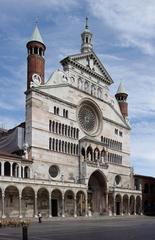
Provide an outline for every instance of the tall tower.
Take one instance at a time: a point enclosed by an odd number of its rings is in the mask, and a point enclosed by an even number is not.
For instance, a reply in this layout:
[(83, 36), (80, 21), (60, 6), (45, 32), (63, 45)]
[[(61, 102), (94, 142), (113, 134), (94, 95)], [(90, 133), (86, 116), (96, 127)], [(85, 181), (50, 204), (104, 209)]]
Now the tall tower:
[(86, 17), (85, 29), (84, 30), (81, 35), (82, 41), (81, 47), (81, 51), (82, 53), (89, 52), (92, 50), (92, 44), (91, 42), (92, 38), (92, 34), (89, 29), (88, 26), (88, 18)]
[(127, 100), (128, 94), (126, 92), (122, 82), (121, 82), (118, 88), (117, 92), (115, 96), (117, 100), (122, 114), (124, 118), (127, 117), (128, 117), (128, 105)]
[(44, 43), (37, 25), (37, 23), (31, 37), (26, 46), (28, 51), (27, 64), (27, 90), (31, 87), (31, 83), (35, 81), (38, 85), (43, 84), (44, 84), (44, 78), (45, 66), (45, 62), (44, 55), (46, 47)]

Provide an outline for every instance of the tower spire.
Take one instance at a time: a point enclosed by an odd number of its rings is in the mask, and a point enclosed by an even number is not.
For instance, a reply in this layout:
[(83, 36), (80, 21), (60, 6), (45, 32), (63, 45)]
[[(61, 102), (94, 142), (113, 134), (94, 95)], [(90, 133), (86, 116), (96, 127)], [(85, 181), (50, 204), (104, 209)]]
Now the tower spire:
[(92, 38), (92, 34), (89, 29), (88, 26), (88, 17), (86, 17), (85, 26), (84, 30), (81, 35), (82, 42), (81, 45), (81, 51), (82, 53), (87, 52), (93, 51), (92, 50), (92, 44), (91, 42)]
[(128, 115), (128, 106), (127, 99), (128, 95), (126, 91), (122, 82), (121, 82), (118, 88), (117, 92), (115, 96), (118, 102), (121, 112), (124, 118), (125, 116), (125, 119)]
[(34, 82), (36, 78), (39, 85), (42, 84), (43, 86), (44, 82), (45, 62), (44, 55), (46, 48), (39, 30), (37, 21), (33, 32), (31, 37), (28, 42), (26, 46), (28, 51), (27, 64), (27, 90), (31, 88), (33, 82)]
[(86, 15), (86, 20), (85, 29), (88, 29), (88, 17)]

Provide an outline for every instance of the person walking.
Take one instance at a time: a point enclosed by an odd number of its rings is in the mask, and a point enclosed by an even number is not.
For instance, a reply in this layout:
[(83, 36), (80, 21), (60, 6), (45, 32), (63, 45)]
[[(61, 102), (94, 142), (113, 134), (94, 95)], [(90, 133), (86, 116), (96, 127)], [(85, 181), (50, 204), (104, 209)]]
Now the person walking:
[(38, 217), (39, 223), (42, 223), (42, 216), (41, 212), (38, 212)]

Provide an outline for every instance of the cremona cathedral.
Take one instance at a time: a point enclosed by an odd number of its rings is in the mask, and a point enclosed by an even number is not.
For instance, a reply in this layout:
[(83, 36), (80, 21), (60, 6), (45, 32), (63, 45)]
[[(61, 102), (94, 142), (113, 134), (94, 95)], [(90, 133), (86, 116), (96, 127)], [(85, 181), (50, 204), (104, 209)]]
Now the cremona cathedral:
[(0, 137), (0, 213), (1, 218), (10, 217), (30, 218), (36, 216), (39, 210), (44, 217), (50, 218), (55, 217), (107, 215), (127, 215), (141, 214), (142, 208), (142, 197), (141, 190), (135, 190), (133, 172), (131, 165), (130, 152), (130, 134), (131, 128), (128, 121), (128, 106), (127, 99), (128, 95), (122, 83), (120, 84), (114, 98), (110, 94), (110, 86), (114, 82), (93, 50), (92, 41), (92, 34), (88, 26), (88, 20), (87, 17), (84, 29), (81, 35), (81, 50), (79, 54), (68, 56), (61, 60), (62, 67), (54, 72), (46, 82), (44, 78), (45, 54), (46, 47), (39, 30), (37, 24), (27, 45), (27, 89), (25, 93), (26, 97), (25, 122), (10, 130), (1, 130)]

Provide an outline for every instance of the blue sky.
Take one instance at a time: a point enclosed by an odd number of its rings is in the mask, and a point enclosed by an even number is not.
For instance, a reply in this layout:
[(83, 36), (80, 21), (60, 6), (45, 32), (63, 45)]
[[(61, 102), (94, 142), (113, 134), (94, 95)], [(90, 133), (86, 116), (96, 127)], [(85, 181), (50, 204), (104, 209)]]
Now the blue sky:
[(10, 128), (24, 120), (24, 115), (25, 99), (24, 92), (26, 88), (26, 60), (27, 54), (25, 45), (31, 35), (35, 25), (35, 21), (38, 16), (39, 20), (39, 27), (43, 38), (47, 48), (46, 53), (46, 80), (55, 69), (60, 68), (59, 61), (65, 56), (79, 52), (81, 41), (80, 35), (84, 26), (85, 16), (89, 16), (89, 25), (93, 35), (93, 48), (96, 53), (104, 65), (114, 81), (114, 83), (111, 87), (111, 94), (114, 95), (120, 81), (123, 81), (129, 95), (128, 99), (129, 105), (129, 116), (132, 127), (131, 145), (132, 149), (132, 157), (135, 173), (155, 176), (155, 66), (155, 0), (120, 0), (36, 0), (0, 0), (0, 12), (1, 16), (0, 27), (0, 94), (0, 127), (4, 126)]

